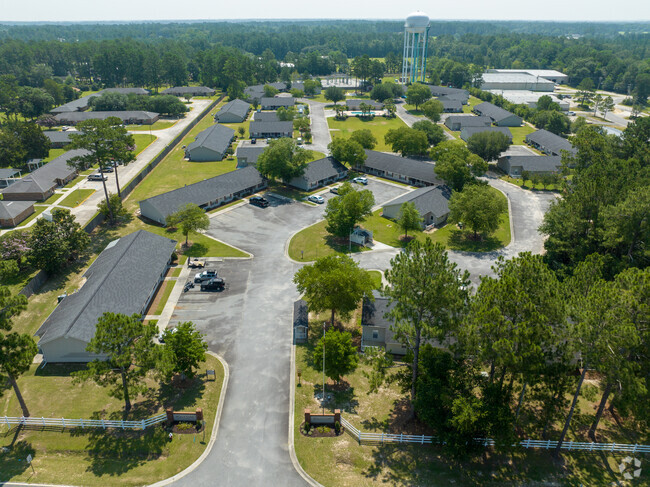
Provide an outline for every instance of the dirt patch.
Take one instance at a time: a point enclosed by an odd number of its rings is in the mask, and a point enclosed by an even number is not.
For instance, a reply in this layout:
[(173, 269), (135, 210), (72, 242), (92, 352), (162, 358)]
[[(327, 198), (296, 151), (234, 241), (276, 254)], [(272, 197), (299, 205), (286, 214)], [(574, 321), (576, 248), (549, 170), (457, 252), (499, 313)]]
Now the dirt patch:
[(435, 432), (432, 431), (430, 427), (420, 421), (412, 415), (411, 404), (407, 397), (395, 402), (393, 410), (389, 419), (389, 433), (400, 433), (414, 435), (435, 435)]
[(171, 286), (175, 285), (175, 281), (162, 281), (162, 282), (157, 291), (155, 297), (152, 301), (148, 309), (146, 310), (145, 315), (149, 315), (157, 309), (158, 305), (163, 297), (167, 285), (171, 285)]

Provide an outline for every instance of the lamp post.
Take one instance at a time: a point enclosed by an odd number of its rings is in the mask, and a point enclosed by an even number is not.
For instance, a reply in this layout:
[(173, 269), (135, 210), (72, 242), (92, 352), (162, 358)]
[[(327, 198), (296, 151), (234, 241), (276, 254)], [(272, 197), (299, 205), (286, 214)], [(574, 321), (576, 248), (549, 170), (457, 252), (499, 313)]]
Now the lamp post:
[(323, 380), (322, 401), (322, 413), (324, 416), (325, 412), (325, 408), (324, 410), (325, 402), (325, 322), (323, 322)]

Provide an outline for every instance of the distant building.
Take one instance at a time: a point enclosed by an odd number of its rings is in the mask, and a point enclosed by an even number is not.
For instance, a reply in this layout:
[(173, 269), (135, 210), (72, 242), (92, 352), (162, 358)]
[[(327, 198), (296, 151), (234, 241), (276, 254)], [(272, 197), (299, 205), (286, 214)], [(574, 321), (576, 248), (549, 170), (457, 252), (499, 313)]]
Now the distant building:
[(466, 127), (462, 129), (460, 135), (461, 139), (467, 142), (470, 137), (478, 133), (487, 132), (497, 132), (502, 133), (508, 137), (512, 142), (512, 134), (507, 127), (496, 127), (491, 126), (487, 127)]
[(18, 225), (28, 217), (35, 212), (34, 205), (35, 201), (0, 201), (0, 227), (14, 227)]
[(139, 202), (140, 210), (142, 216), (158, 223), (165, 225), (167, 216), (176, 212), (185, 204), (192, 203), (206, 210), (214, 208), (256, 192), (266, 187), (267, 182), (254, 167), (246, 167), (192, 184), (143, 200)]
[(184, 152), (190, 161), (202, 162), (209, 161), (220, 161), (225, 157), (228, 149), (234, 137), (235, 131), (232, 129), (223, 125), (215, 124), (200, 132), (196, 137), (195, 141), (189, 144)]
[(180, 97), (184, 97), (185, 95), (198, 96), (212, 96), (217, 92), (213, 89), (208, 87), (202, 86), (191, 86), (178, 87), (178, 86), (163, 90), (160, 94), (168, 95), (172, 95)]
[(381, 110), (384, 108), (384, 104), (374, 100), (364, 99), (349, 99), (345, 101), (347, 110), (352, 110), (357, 111), (361, 109), (360, 107), (363, 102), (368, 105), (374, 110)]
[(494, 125), (505, 127), (517, 127), (522, 125), (522, 118), (500, 107), (488, 102), (483, 102), (473, 107), (472, 111), (479, 115), (489, 117)]
[(509, 90), (491, 90), (491, 92), (502, 97), (508, 101), (515, 104), (523, 104), (531, 108), (536, 108), (538, 100), (543, 96), (549, 96), (553, 102), (558, 104), (561, 110), (566, 111), (571, 107), (569, 102), (558, 98), (554, 94), (545, 92), (536, 92), (521, 90), (507, 91)]
[(96, 93), (84, 96), (72, 101), (54, 108), (50, 112), (56, 114), (83, 111), (87, 110), (89, 108), (92, 98), (100, 96), (105, 93), (135, 94), (140, 95), (149, 95), (149, 91), (142, 88), (107, 88)]
[[(53, 130), (51, 131), (43, 131), (43, 135), (45, 135), (50, 141), (50, 147), (54, 149), (62, 148), (70, 143), (69, 134), (70, 136), (71, 131), (57, 131)], [(76, 131), (72, 133), (77, 133)]]
[(526, 135), (525, 142), (535, 148), (548, 155), (561, 156), (563, 151), (566, 151), (570, 154), (575, 154), (577, 151), (569, 141), (551, 132), (542, 129)]
[(363, 164), (358, 169), (363, 172), (418, 187), (445, 184), (436, 177), (434, 171), (435, 165), (429, 162), (411, 159), (376, 151), (369, 150), (365, 150), (367, 157)]
[(241, 168), (249, 166), (256, 166), (259, 156), (263, 153), (267, 146), (266, 144), (262, 145), (261, 142), (254, 145), (246, 144), (244, 146), (241, 142), (238, 146), (235, 152), (235, 156), (237, 160), (237, 167)]
[(448, 99), (439, 98), (438, 101), (442, 102), (443, 108), (443, 113), (462, 113), (463, 109), (462, 101), (458, 100)]
[(497, 166), (507, 174), (512, 177), (518, 178), (522, 176), (523, 172), (527, 172), (531, 174), (557, 174), (562, 166), (561, 160), (561, 156), (545, 156), (532, 155), (528, 156), (503, 156), (498, 159)]
[(264, 110), (276, 110), (281, 107), (287, 108), (295, 105), (295, 98), (288, 96), (279, 96), (277, 97), (262, 97), (260, 101), (261, 108)]
[(104, 312), (119, 312), (127, 315), (138, 314), (143, 316), (165, 276), (177, 242), (142, 230), (140, 230), (110, 242), (84, 274), (85, 281), (77, 291), (65, 297), (48, 317), (36, 333), (40, 338), (38, 345), (42, 351), (44, 360), (50, 363), (88, 362), (97, 359), (105, 359), (105, 356), (92, 354), (85, 349), (94, 336), (97, 322)]
[(304, 191), (311, 191), (315, 189), (338, 181), (346, 177), (348, 173), (347, 168), (335, 159), (330, 156), (309, 163), (305, 169), (302, 175), (294, 178), (287, 184)]
[(395, 220), (399, 218), (400, 211), (402, 204), (409, 202), (414, 204), (419, 213), (422, 218), (422, 227), (433, 225), (440, 226), (445, 223), (449, 214), (449, 208), (448, 203), (451, 196), (451, 190), (445, 185), (439, 186), (432, 186), (420, 188), (405, 194), (383, 205), (383, 216)]
[(555, 70), (533, 69), (488, 69), (487, 73), (516, 74), (527, 74), (536, 77), (543, 78), (556, 84), (564, 84), (568, 83), (569, 79), (568, 75)]
[(251, 107), (251, 104), (241, 100), (235, 99), (222, 106), (215, 116), (215, 120), (221, 123), (242, 123), (248, 118), (248, 114)]
[(253, 117), (253, 121), (260, 122), (280, 122), (278, 115), (276, 111), (268, 111), (264, 112), (258, 111), (260, 112), (254, 112)]
[(480, 88), (483, 90), (524, 90), (548, 92), (553, 92), (555, 87), (554, 82), (539, 76), (535, 76), (527, 73), (514, 72), (502, 73), (487, 72), (482, 74), (482, 80)]
[(64, 125), (75, 125), (80, 122), (93, 119), (105, 120), (110, 117), (117, 117), (125, 124), (150, 125), (159, 120), (159, 113), (144, 111), (90, 111), (88, 112), (78, 112), (58, 113), (55, 117), (58, 123)]
[(249, 126), (250, 139), (267, 138), (281, 138), (286, 137), (291, 138), (293, 135), (293, 121), (264, 122), (252, 121)]
[(453, 131), (459, 131), (464, 128), (471, 127), (486, 127), (491, 126), (492, 120), (488, 117), (482, 116), (464, 115), (460, 115), (456, 116), (452, 115), (452, 116), (447, 117), (444, 123), (446, 127)]
[(0, 188), (4, 188), (12, 184), (20, 179), (22, 173), (19, 169), (7, 168), (0, 168)]
[(443, 86), (432, 85), (428, 84), (428, 86), (433, 96), (439, 99), (454, 100), (461, 101), (462, 104), (467, 104), (469, 99), (469, 93), (467, 90)]

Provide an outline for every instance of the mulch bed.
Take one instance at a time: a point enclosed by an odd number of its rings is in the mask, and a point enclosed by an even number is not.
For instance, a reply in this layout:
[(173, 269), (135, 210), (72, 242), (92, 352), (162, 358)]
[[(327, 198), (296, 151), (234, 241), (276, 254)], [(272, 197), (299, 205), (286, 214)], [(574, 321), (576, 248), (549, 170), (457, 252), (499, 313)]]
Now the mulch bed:
[[(303, 436), (315, 438), (332, 437), (340, 436), (344, 433), (344, 429), (345, 428), (341, 427), (338, 434), (336, 434), (335, 428), (328, 425), (311, 426), (313, 427), (309, 430), (313, 433), (310, 435), (305, 433), (304, 427), (305, 423), (303, 422), (300, 427), (300, 432)], [(324, 428), (327, 429), (319, 432), (319, 428)]]
[[(173, 423), (171, 430), (174, 434), (195, 434), (203, 431), (201, 426), (197, 427), (194, 423)], [(189, 428), (184, 425), (188, 425), (188, 424), (192, 426)]]

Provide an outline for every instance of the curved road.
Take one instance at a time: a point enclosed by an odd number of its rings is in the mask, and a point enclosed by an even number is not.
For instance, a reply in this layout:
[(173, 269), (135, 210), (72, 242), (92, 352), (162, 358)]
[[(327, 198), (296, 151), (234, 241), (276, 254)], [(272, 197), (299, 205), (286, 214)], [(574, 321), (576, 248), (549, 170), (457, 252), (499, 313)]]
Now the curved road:
[[(286, 257), (284, 249), (295, 232), (322, 219), (325, 205), (315, 206), (270, 197), (272, 205), (264, 210), (244, 203), (212, 216), (209, 234), (253, 254), (253, 259), (227, 259), (217, 266), (231, 287), (226, 292), (209, 297), (204, 293), (187, 293), (181, 297), (173, 320), (192, 320), (206, 336), (210, 349), (224, 357), (230, 368), (230, 379), (216, 442), (206, 459), (198, 468), (175, 483), (184, 486), (265, 486), (271, 484), (282, 486), (307, 485), (291, 464), (288, 449), (292, 329), (292, 304), (298, 296), (291, 279), (300, 265)], [(509, 246), (499, 251), (481, 255), (450, 252), (452, 260), (471, 272), (473, 282), (478, 283), (480, 275), (489, 274), (491, 265), (500, 254), (509, 257), (526, 250), (537, 252), (542, 250), (542, 238), (536, 230), (553, 195), (531, 193), (496, 179), (490, 179), (490, 184), (506, 192), (512, 207), (513, 240)], [(365, 268), (387, 269), (390, 259), (400, 250), (389, 249), (354, 254)], [(373, 191), (377, 203), (381, 204), (404, 193), (405, 188), (371, 179), (367, 188)], [(330, 194), (324, 191), (323, 196), (329, 198)]]

